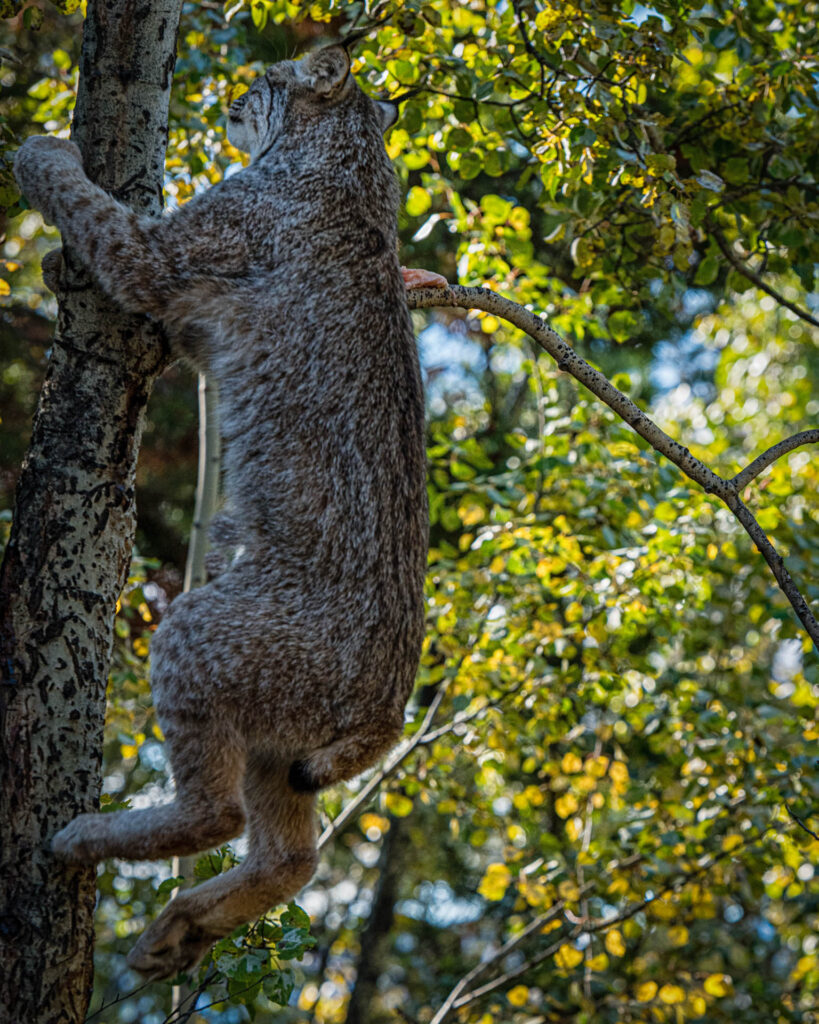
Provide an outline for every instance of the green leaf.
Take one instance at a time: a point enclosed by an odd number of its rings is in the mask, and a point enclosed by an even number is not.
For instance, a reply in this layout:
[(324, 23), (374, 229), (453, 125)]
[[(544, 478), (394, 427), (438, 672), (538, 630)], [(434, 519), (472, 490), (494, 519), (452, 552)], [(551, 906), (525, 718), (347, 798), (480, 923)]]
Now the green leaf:
[(408, 194), (405, 206), (406, 211), (409, 216), (416, 217), (420, 216), (426, 212), (430, 207), (431, 203), (431, 198), (428, 191), (418, 186), (414, 186), (410, 190)]
[(720, 263), (718, 259), (712, 255), (707, 255), (698, 265), (694, 278), (694, 284), (700, 286), (704, 286), (712, 284), (716, 279), (719, 273)]

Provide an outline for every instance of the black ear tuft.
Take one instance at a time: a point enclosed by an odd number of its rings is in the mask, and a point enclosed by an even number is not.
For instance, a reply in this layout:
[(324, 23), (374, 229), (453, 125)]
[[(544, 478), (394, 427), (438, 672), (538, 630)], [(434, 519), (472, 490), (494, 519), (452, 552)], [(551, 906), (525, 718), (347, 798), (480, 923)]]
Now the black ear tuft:
[(376, 100), (376, 106), (381, 122), (382, 133), (386, 133), (397, 121), (399, 116), (399, 108), (398, 104), (390, 101)]

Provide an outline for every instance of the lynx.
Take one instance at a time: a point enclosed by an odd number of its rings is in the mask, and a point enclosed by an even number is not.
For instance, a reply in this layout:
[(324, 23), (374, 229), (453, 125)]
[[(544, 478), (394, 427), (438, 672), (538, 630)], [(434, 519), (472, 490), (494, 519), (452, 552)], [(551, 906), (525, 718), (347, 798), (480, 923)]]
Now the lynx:
[(396, 110), (367, 97), (353, 80), (345, 48), (336, 46), (269, 68), (229, 110), (228, 138), (251, 156), (250, 165), (161, 219), (140, 218), (87, 180), (77, 147), (65, 140), (36, 136), (21, 146), (14, 169), (20, 186), (106, 293), (126, 308), (163, 321), (177, 353), (218, 381), (228, 515), (241, 532), (241, 546), (225, 571), (205, 586), (175, 599), (156, 632), (151, 647), (153, 696), (175, 782), (174, 802), (145, 810), (80, 815), (53, 837), (52, 852), (63, 861), (85, 865), (109, 856), (149, 860), (199, 852), (248, 831), (248, 853), (241, 865), (176, 897), (139, 939), (129, 955), (130, 966), (155, 979), (192, 969), (216, 939), (294, 895), (311, 878), (316, 862), (315, 793), (371, 766), (397, 742), (420, 654), (427, 536), (422, 387), (397, 250), (397, 184), (381, 138)]

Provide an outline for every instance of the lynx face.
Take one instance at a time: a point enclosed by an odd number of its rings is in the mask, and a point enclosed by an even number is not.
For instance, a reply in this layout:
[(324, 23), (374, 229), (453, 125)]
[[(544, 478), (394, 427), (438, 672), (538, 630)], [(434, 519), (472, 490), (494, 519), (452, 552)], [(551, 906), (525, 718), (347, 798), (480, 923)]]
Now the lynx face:
[[(348, 93), (358, 88), (350, 73), (350, 58), (342, 46), (331, 46), (315, 52), (297, 62), (284, 61), (273, 66), (253, 82), (250, 88), (231, 105), (228, 114), (227, 136), (231, 144), (241, 151), (249, 153), (253, 160), (260, 158), (273, 146), (291, 109), (303, 117), (320, 116), (330, 106), (342, 101)], [(398, 115), (397, 105), (387, 101), (373, 101), (384, 132), (395, 123)]]

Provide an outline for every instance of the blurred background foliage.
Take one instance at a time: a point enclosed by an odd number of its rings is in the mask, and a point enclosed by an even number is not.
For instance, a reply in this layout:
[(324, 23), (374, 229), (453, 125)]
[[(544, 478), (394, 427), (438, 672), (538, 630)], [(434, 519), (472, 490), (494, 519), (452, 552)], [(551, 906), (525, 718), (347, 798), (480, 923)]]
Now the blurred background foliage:
[[(733, 519), (513, 331), (492, 317), (449, 310), (415, 315), (427, 385), (432, 525), (426, 646), (407, 728), (407, 748), (368, 800), (360, 782), (322, 795), (322, 820), (329, 836), (315, 880), (295, 905), (221, 943), (174, 1019), (372, 1024), (403, 1019), (420, 1022), (798, 1022), (815, 1024), (819, 970), (819, 672), (814, 654), (760, 558)], [(367, 24), (374, 26), (353, 50), (358, 81), (375, 95), (411, 94), (386, 142), (404, 189), (401, 260), (527, 302), (716, 472), (733, 473), (768, 445), (817, 421), (817, 3), (766, 0), (727, 3), (504, 0), (291, 3), (279, 0), (186, 3), (179, 35), (165, 193), (171, 208), (241, 166), (223, 131), (224, 106), (263, 66)], [(67, 133), (76, 82), (83, 3), (3, 0), (0, 201), (6, 208), (0, 245), (0, 506), (8, 508), (49, 349), (55, 304), (39, 278), (39, 260), (59, 239), (20, 201), (9, 170), (15, 148), (29, 132)], [(195, 482), (196, 398), (191, 375), (177, 365), (165, 374), (152, 396), (139, 473), (137, 558), (120, 606), (111, 681), (104, 802), (159, 799), (168, 783), (147, 680), (150, 634), (180, 585)], [(172, 866), (111, 862), (101, 868), (97, 986), (92, 1021), (161, 1024), (171, 1011), (167, 985), (139, 985), (123, 962), (129, 944), (173, 889)], [(819, 468), (810, 451), (798, 450), (769, 469), (745, 495), (810, 602), (819, 598)], [(197, 876), (223, 870), (242, 852), (242, 841), (200, 860)], [(356, 811), (335, 831), (328, 824), (349, 804)]]

